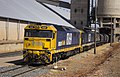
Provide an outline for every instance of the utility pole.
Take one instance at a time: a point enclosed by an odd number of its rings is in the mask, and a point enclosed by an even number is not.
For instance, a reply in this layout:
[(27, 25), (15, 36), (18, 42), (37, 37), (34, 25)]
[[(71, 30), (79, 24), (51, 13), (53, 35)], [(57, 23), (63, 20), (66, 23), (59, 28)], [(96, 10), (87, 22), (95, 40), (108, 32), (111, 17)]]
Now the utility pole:
[(95, 0), (95, 25), (94, 38), (94, 54), (96, 54), (96, 30), (97, 18), (97, 0)]
[(111, 37), (110, 42), (110, 46), (112, 46), (112, 16), (111, 18), (111, 35), (110, 39)]

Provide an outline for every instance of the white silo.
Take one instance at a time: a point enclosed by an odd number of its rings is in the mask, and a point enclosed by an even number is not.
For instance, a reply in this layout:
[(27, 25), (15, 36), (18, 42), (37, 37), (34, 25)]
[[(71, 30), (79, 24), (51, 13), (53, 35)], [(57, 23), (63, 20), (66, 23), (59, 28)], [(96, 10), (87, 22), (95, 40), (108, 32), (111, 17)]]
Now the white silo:
[(98, 12), (97, 13), (100, 24), (101, 28), (102, 27), (106, 26), (111, 27), (111, 23), (114, 29), (114, 41), (117, 42), (119, 37), (120, 37), (120, 0), (98, 0)]

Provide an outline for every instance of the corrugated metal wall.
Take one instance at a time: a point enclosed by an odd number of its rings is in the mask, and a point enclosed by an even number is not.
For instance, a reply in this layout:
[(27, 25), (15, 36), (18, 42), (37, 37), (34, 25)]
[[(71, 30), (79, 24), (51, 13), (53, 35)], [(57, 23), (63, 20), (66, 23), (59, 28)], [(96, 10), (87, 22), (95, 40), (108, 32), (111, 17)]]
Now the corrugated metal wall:
[(6, 19), (4, 19), (0, 18), (0, 40), (5, 40), (6, 38)]
[(25, 22), (17, 20), (10, 19), (0, 18), (0, 41), (5, 40), (11, 40), (15, 41), (19, 40), (23, 40), (24, 34), (24, 27), (27, 26), (28, 22)]
[(8, 26), (7, 24), (8, 28), (8, 40), (17, 40), (17, 21), (13, 20), (10, 20)]
[(24, 29), (27, 25), (29, 23), (25, 22), (21, 22), (20, 27), (20, 32), (19, 37), (20, 35), (19, 40), (23, 40), (24, 34)]

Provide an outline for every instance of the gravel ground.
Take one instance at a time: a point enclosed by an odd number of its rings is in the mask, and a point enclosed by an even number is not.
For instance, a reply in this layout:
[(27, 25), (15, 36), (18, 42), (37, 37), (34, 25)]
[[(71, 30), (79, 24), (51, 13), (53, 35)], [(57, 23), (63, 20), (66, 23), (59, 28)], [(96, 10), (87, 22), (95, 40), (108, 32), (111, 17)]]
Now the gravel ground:
[(21, 75), (18, 77), (37, 77), (38, 75), (42, 75), (47, 73), (51, 70), (50, 69), (46, 67), (44, 68), (40, 68), (29, 72)]
[(114, 51), (116, 53), (114, 54), (107, 59), (104, 63), (97, 67), (95, 71), (90, 74), (86, 75), (86, 77), (120, 77), (120, 48)]
[[(97, 54), (94, 54), (93, 49), (90, 50), (86, 52), (78, 54), (69, 58), (65, 60), (60, 60), (62, 61), (57, 62), (58, 68), (61, 67), (66, 67), (66, 70), (62, 71), (61, 70), (51, 69), (52, 70), (48, 72), (50, 73), (45, 74), (41, 76), (41, 75), (37, 77), (85, 77), (87, 76), (94, 77), (94, 74), (96, 77), (100, 77), (99, 76), (100, 75), (96, 75), (97, 74), (99, 74), (99, 71), (98, 73), (96, 72), (96, 74), (93, 73), (94, 72), (97, 70), (98, 66), (100, 68), (102, 68), (102, 70), (107, 70), (107, 65), (108, 66), (108, 64), (104, 64), (104, 62), (106, 63), (105, 61), (109, 59), (109, 57), (112, 57), (110, 56), (116, 53), (117, 54), (115, 51), (120, 51), (120, 49), (117, 48), (119, 48), (119, 44), (114, 44), (113, 47), (110, 47), (109, 44), (107, 44), (97, 47)], [(104, 74), (100, 76), (101, 77), (120, 77), (119, 69), (120, 65), (119, 67), (119, 63), (116, 62), (115, 64), (114, 60), (113, 63), (111, 60), (111, 64), (112, 66), (111, 66), (109, 67), (108, 68), (112, 67), (114, 68), (112, 69), (116, 70), (116, 73), (112, 72), (111, 73), (110, 71), (111, 75), (108, 76), (106, 76), (108, 75), (104, 76)], [(100, 67), (99, 66), (103, 64), (106, 65), (104, 68), (102, 66)], [(108, 74), (106, 72), (106, 71), (101, 72), (104, 73)], [(114, 67), (113, 66), (114, 65), (116, 64), (116, 67), (116, 68)], [(115, 59), (115, 61), (120, 59), (116, 56), (119, 59)], [(54, 67), (55, 63), (51, 66)], [(112, 76), (112, 74), (116, 74), (113, 76)], [(120, 55), (120, 52), (118, 52), (119, 53)], [(115, 69), (117, 68), (118, 68), (118, 69)], [(117, 49), (119, 50), (116, 50)]]
[[(1, 67), (0, 70), (0, 77), (35, 77), (39, 75), (47, 73), (49, 70), (50, 69), (46, 66), (36, 66), (38, 67), (31, 66), (27, 66), (21, 67), (23, 66), (17, 66), (15, 65), (13, 66)], [(13, 71), (13, 69), (14, 69), (14, 70)]]
[(5, 74), (1, 73), (4, 72), (8, 70), (14, 69), (20, 67), (22, 66), (20, 66), (10, 65), (12, 66), (0, 67), (0, 77), (10, 77), (10, 75)]

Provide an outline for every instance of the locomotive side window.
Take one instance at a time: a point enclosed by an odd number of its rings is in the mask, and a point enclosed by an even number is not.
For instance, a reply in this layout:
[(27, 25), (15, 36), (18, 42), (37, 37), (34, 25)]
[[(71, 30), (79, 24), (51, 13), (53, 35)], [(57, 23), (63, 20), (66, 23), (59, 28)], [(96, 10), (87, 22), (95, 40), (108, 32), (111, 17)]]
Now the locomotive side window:
[(48, 38), (52, 38), (53, 36), (53, 35), (52, 31), (40, 30), (27, 30), (26, 28), (25, 32), (25, 36), (28, 37), (35, 37)]

